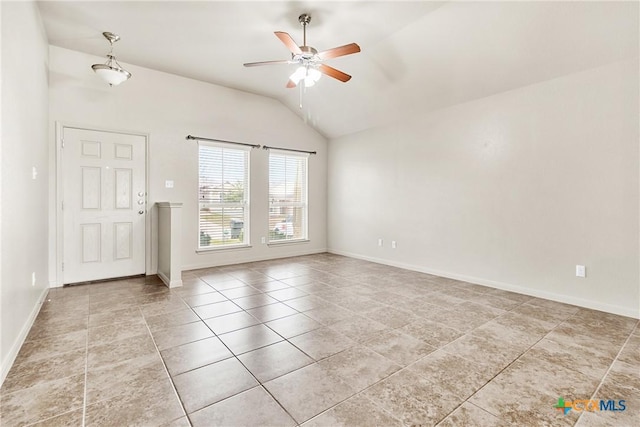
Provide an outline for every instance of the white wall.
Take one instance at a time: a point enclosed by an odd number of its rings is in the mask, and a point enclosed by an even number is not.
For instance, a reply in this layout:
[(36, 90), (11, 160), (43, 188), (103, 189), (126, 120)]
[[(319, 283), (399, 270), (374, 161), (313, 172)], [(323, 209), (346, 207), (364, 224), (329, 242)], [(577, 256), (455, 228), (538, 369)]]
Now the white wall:
[[(47, 246), (48, 140), (47, 129), (48, 102), (47, 79), (48, 46), (37, 7), (33, 2), (1, 2), (2, 58), (1, 77), (2, 92), (1, 197), (1, 234), (2, 240), (0, 296), (0, 339), (1, 383), (9, 370), (47, 292)], [(37, 171), (37, 179), (32, 179), (32, 167)], [(32, 273), (35, 273), (36, 281), (32, 287)]]
[[(325, 251), (326, 247), (326, 140), (280, 103), (272, 99), (144, 68), (123, 64), (133, 75), (131, 79), (117, 87), (110, 88), (92, 72), (90, 65), (104, 62), (104, 58), (50, 46), (50, 123), (58, 122), (98, 128), (149, 134), (149, 206), (158, 201), (183, 202), (183, 268), (188, 269)], [(198, 242), (198, 155), (197, 142), (184, 140), (188, 134), (219, 139), (316, 151), (318, 155), (310, 157), (309, 168), (310, 242), (276, 247), (260, 244), (260, 237), (268, 235), (268, 151), (255, 149), (251, 153), (251, 248), (199, 254), (195, 252)], [(152, 238), (154, 258), (148, 273), (155, 273), (156, 233), (154, 229)], [(164, 188), (165, 180), (174, 180), (174, 189)], [(54, 283), (55, 268), (51, 268), (51, 276)], [(52, 129), (50, 145), (55, 146)]]
[[(329, 143), (328, 239), (330, 251), (384, 262), (635, 317), (640, 317), (639, 140), (638, 59), (608, 65), (434, 112), (415, 115), (401, 122), (333, 140)], [(575, 264), (587, 265), (587, 279), (575, 278)], [(390, 249), (390, 240), (397, 240), (398, 249)], [(377, 247), (377, 238), (384, 238), (384, 247)]]

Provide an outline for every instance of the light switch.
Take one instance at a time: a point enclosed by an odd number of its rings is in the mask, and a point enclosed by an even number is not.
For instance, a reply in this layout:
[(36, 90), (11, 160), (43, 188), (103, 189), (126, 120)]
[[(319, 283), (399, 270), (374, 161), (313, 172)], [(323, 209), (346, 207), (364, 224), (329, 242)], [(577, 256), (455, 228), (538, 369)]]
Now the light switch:
[(172, 180), (166, 180), (165, 183), (165, 188), (174, 188), (174, 181)]
[(579, 277), (585, 278), (586, 276), (586, 267), (583, 265), (576, 265), (576, 276)]

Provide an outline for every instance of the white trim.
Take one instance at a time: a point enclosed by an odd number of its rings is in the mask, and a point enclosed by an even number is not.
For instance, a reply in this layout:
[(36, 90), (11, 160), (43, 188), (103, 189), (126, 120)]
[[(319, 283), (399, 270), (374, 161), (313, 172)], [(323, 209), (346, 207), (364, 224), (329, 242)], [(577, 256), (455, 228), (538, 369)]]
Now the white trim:
[(55, 253), (53, 256), (53, 260), (55, 267), (55, 278), (49, 280), (50, 287), (61, 287), (64, 283), (64, 277), (62, 269), (62, 263), (64, 252), (64, 237), (62, 203), (63, 197), (63, 186), (62, 173), (63, 169), (62, 158), (62, 143), (65, 128), (139, 136), (144, 137), (145, 141), (145, 189), (146, 197), (145, 234), (145, 275), (156, 274), (156, 269), (153, 264), (151, 222), (151, 213), (150, 176), (149, 157), (150, 135), (144, 132), (108, 129), (98, 126), (89, 126), (65, 122), (55, 121), (55, 176), (56, 182), (55, 209), (49, 213), (54, 216), (56, 225), (55, 236)]
[(286, 240), (288, 239), (284, 239), (280, 240), (275, 240), (271, 241), (266, 245), (269, 247), (274, 247), (291, 245), (298, 244), (306, 243), (310, 243), (310, 239), (294, 239)]
[(430, 274), (494, 288), (568, 304), (638, 319), (640, 319), (640, 309), (635, 310), (624, 307), (599, 302), (562, 294), (534, 289), (512, 284), (500, 282), (432, 269), (419, 266), (372, 257), (362, 255), (340, 250), (328, 249), (327, 252), (335, 254), (401, 268), (414, 271)]
[(163, 272), (159, 271), (157, 273), (158, 276), (166, 286), (170, 288), (179, 287), (183, 286), (183, 281), (181, 280), (175, 280), (171, 281)]
[(62, 175), (61, 170), (63, 169), (62, 160), (62, 149), (63, 131), (64, 125), (56, 120), (55, 125), (55, 163), (54, 168), (56, 176), (55, 183), (55, 209), (50, 211), (50, 215), (54, 216), (55, 226), (55, 252), (53, 255), (53, 259), (55, 271), (55, 277), (50, 281), (55, 284), (55, 288), (63, 286), (62, 266), (63, 252), (63, 226), (62, 203)]
[(183, 204), (182, 202), (156, 202), (158, 208), (180, 208), (184, 205)]
[(196, 250), (196, 254), (205, 254), (215, 252), (220, 252), (236, 250), (249, 249), (253, 247), (252, 245), (248, 244), (236, 244), (232, 245), (221, 245), (217, 247), (200, 248)]
[(321, 248), (319, 249), (304, 251), (298, 251), (288, 254), (286, 253), (275, 256), (271, 255), (250, 257), (239, 260), (228, 262), (217, 263), (210, 261), (202, 263), (183, 265), (182, 269), (183, 273), (192, 270), (215, 267), (240, 264), (254, 262), (286, 258), (324, 253), (328, 252), (326, 248)]
[(50, 280), (49, 283), (49, 288), (59, 288), (63, 287), (62, 283), (58, 283), (58, 282), (54, 280)]
[(0, 384), (1, 386), (14, 363), (17, 356), (21, 348), (25, 341), (28, 334), (31, 329), (49, 291), (49, 288), (44, 288), (30, 314), (10, 349), (4, 361), (1, 362), (0, 375)]

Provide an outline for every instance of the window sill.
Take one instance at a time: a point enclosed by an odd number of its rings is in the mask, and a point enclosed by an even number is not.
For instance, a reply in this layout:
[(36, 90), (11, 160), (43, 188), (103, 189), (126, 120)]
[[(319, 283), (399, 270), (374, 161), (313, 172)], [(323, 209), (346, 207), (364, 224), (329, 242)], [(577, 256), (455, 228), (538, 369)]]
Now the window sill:
[(226, 246), (220, 247), (204, 248), (206, 249), (201, 248), (194, 251), (198, 254), (205, 254), (214, 252), (225, 251), (241, 250), (248, 249), (252, 248), (252, 246), (247, 244), (242, 244), (244, 245)]
[(290, 245), (304, 243), (308, 243), (311, 241), (308, 239), (295, 239), (290, 240), (286, 240), (269, 242), (267, 245), (271, 247)]

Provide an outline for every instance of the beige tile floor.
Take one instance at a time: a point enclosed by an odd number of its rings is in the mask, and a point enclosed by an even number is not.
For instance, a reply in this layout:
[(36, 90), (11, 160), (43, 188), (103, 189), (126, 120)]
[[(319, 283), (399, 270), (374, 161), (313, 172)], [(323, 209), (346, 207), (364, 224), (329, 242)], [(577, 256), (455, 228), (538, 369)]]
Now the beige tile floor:
[[(1, 425), (214, 426), (392, 426), (411, 425), (472, 426), (533, 425), (625, 426), (640, 425), (640, 331), (637, 320), (443, 278), (328, 254), (308, 256), (185, 272), (183, 287), (170, 291), (155, 278), (124, 280), (52, 290), (1, 389)], [(580, 412), (573, 409), (566, 415), (553, 407), (559, 398), (626, 400), (626, 412)]]

